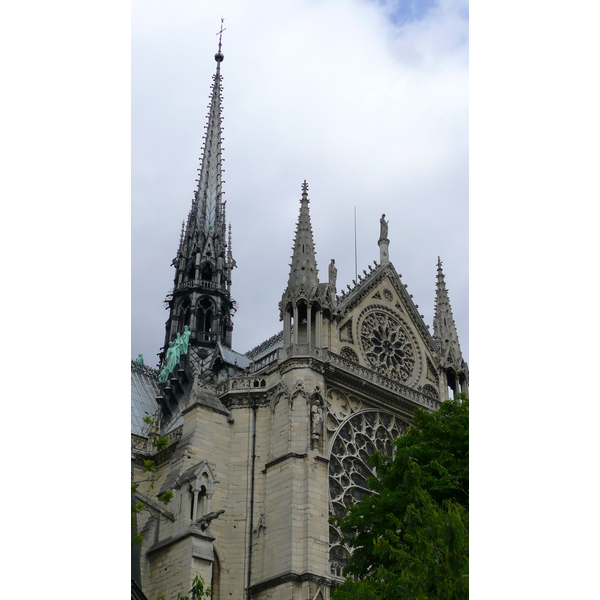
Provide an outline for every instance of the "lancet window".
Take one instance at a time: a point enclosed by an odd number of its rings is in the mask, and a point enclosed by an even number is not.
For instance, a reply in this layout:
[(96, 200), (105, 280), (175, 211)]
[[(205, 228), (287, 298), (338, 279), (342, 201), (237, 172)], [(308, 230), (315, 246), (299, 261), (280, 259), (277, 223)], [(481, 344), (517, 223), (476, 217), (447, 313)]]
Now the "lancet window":
[(212, 330), (212, 325), (214, 310), (213, 304), (209, 298), (205, 297), (200, 300), (197, 315), (197, 328), (199, 332), (210, 333)]

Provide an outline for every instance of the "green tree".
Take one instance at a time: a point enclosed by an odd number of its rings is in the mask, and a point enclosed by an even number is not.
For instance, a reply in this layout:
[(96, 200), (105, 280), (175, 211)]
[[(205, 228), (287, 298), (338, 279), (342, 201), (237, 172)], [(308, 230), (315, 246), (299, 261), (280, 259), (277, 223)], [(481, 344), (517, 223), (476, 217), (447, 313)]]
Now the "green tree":
[[(189, 593), (192, 597), (185, 595), (185, 596), (180, 593), (178, 593), (176, 600), (209, 600), (211, 597), (211, 588), (204, 588), (205, 584), (203, 578), (198, 575), (194, 579), (192, 587)], [(165, 600), (165, 596), (160, 596), (157, 600)]]
[[(142, 471), (145, 474), (144, 479), (131, 482), (131, 514), (132, 544), (141, 544), (143, 537), (139, 532), (137, 526), (136, 516), (144, 510), (152, 512), (151, 508), (136, 498), (136, 493), (140, 484), (145, 482), (150, 484), (149, 488), (153, 491), (156, 480), (156, 465), (154, 459), (145, 459)], [(158, 436), (152, 440), (151, 445), (156, 453), (165, 449), (168, 445), (168, 436)], [(174, 494), (170, 489), (157, 496), (157, 499), (166, 506), (171, 500)], [(145, 436), (148, 437), (152, 426), (152, 417), (146, 416), (143, 421), (149, 426)], [(142, 447), (132, 446), (132, 452), (139, 451)]]
[(444, 600), (460, 600), (468, 598), (468, 400), (464, 394), (457, 394), (454, 401), (443, 402), (435, 413), (416, 410), (413, 420), (414, 426), (396, 440), (394, 459), (376, 452), (370, 460), (379, 477), (370, 479), (368, 483), (374, 494), (365, 496), (361, 502), (349, 508), (345, 517), (332, 517), (354, 550), (345, 571), (346, 582), (334, 591), (333, 600), (435, 599)]

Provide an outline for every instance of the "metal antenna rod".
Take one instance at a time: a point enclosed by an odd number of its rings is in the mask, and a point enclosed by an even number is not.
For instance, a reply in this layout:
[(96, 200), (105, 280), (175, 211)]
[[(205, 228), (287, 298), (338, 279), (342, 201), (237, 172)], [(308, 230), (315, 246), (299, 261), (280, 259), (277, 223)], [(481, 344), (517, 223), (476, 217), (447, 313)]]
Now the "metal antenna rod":
[(355, 280), (357, 280), (357, 239), (356, 218), (356, 207), (354, 207), (354, 223), (355, 243)]

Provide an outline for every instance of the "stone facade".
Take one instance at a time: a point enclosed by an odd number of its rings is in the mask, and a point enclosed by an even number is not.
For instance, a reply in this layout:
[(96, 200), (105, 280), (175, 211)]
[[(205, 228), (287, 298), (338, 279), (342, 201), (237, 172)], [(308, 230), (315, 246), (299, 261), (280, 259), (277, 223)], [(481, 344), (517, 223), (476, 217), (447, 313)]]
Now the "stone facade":
[[(236, 305), (231, 297), (231, 241), (225, 243), (225, 213), (221, 198), (220, 161), (220, 67), (223, 56), (219, 50), (198, 191), (182, 234), (175, 265), (175, 287), (168, 297), (170, 312), (165, 334), (165, 348), (187, 324), (191, 331), (189, 350), (167, 381), (158, 384), (155, 371), (145, 368), (142, 375), (153, 381), (158, 409), (152, 433), (135, 434), (134, 479), (142, 479), (143, 459), (152, 454), (144, 439), (168, 434), (169, 446), (154, 457), (157, 465), (157, 480), (153, 488), (141, 483), (136, 497), (149, 508), (138, 517), (138, 526), (144, 537), (141, 549), (141, 587), (149, 600), (164, 596), (169, 600), (189, 590), (197, 573), (212, 587), (213, 598), (294, 599), (329, 599), (331, 587), (340, 581), (349, 552), (339, 531), (329, 523), (330, 516), (369, 493), (365, 481), (372, 473), (366, 460), (376, 450), (392, 453), (392, 440), (409, 428), (415, 408), (435, 410), (451, 391), (468, 390), (468, 367), (461, 354), (440, 261), (438, 271), (434, 336), (428, 329), (389, 258), (388, 222), (381, 218), (380, 263), (364, 271), (352, 288), (337, 294), (335, 263), (330, 264), (327, 283), (318, 281), (307, 184), (303, 184), (289, 280), (279, 305), (283, 331), (244, 355), (232, 351), (230, 316)], [(156, 494), (172, 489), (174, 496), (167, 508), (156, 502)]]

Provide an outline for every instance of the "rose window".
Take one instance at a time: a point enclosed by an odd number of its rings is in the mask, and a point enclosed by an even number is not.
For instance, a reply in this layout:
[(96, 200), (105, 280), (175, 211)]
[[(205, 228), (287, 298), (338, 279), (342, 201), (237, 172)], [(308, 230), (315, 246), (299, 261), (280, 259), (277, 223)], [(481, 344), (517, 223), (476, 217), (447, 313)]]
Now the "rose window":
[[(330, 514), (344, 515), (346, 507), (360, 501), (364, 496), (372, 493), (367, 486), (367, 479), (377, 474), (368, 464), (368, 458), (377, 450), (391, 457), (393, 452), (393, 440), (401, 435), (406, 429), (406, 425), (390, 414), (377, 411), (369, 411), (355, 414), (342, 425), (334, 439), (329, 462), (329, 504)], [(343, 569), (351, 552), (342, 533), (331, 523), (329, 529), (330, 535), (329, 541), (331, 570), (332, 575), (341, 577)]]
[(360, 340), (365, 360), (381, 375), (406, 383), (412, 375), (415, 363), (415, 355), (414, 346), (408, 333), (397, 318), (387, 313), (377, 311), (369, 314), (364, 318), (360, 326)]

